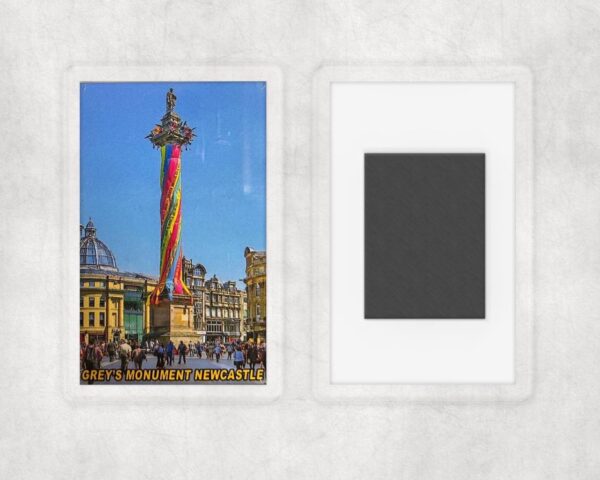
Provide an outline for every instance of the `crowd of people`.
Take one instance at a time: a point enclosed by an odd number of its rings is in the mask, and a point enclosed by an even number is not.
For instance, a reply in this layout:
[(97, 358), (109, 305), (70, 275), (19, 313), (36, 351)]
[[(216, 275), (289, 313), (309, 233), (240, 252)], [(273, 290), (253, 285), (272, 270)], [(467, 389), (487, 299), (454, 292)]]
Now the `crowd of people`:
[(120, 369), (125, 372), (129, 367), (129, 362), (132, 361), (135, 369), (142, 369), (148, 353), (153, 355), (157, 358), (156, 368), (160, 369), (173, 365), (176, 356), (179, 364), (186, 364), (189, 357), (204, 358), (219, 363), (226, 354), (228, 360), (232, 360), (236, 369), (249, 368), (266, 368), (266, 347), (264, 343), (257, 344), (252, 341), (244, 342), (239, 340), (228, 343), (215, 342), (197, 343), (190, 342), (186, 345), (182, 340), (176, 346), (172, 340), (165, 344), (154, 340), (146, 340), (143, 344), (134, 340), (126, 340), (122, 339), (119, 341), (103, 342), (95, 341), (81, 344), (80, 355), (81, 369), (99, 369), (103, 358), (107, 356), (110, 363), (120, 359)]
[(162, 343), (151, 340), (145, 342), (145, 348), (157, 357), (157, 368), (164, 368), (165, 365), (169, 366), (173, 364), (175, 357), (178, 357), (178, 364), (186, 364), (186, 357), (206, 358), (208, 360), (219, 362), (226, 354), (228, 360), (233, 360), (236, 369), (248, 367), (253, 369), (256, 367), (266, 368), (266, 347), (262, 342), (259, 346), (253, 342), (246, 342), (236, 341), (228, 343), (213, 342), (197, 343), (189, 342), (187, 345), (181, 340), (177, 346), (170, 340), (165, 347)]

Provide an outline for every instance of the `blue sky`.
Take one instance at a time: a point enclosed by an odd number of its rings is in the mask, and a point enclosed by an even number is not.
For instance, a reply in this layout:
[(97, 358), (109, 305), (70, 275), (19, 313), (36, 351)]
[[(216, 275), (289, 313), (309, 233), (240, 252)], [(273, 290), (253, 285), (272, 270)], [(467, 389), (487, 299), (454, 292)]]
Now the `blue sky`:
[(209, 275), (216, 273), (220, 280), (238, 280), (244, 277), (245, 262), (243, 252), (246, 245), (261, 251), (266, 248), (266, 125), (266, 85), (262, 82), (200, 82), (188, 83), (173, 82), (169, 83), (81, 83), (81, 189), (80, 220), (85, 226), (90, 216), (94, 221), (98, 236), (114, 252), (120, 270), (158, 275), (159, 266), (160, 222), (159, 212), (160, 192), (159, 176), (160, 154), (145, 137), (165, 113), (165, 94), (171, 86), (177, 96), (175, 111), (191, 126), (195, 128), (196, 137), (190, 148), (182, 152), (182, 191), (183, 211), (182, 243), (185, 256), (203, 264)]

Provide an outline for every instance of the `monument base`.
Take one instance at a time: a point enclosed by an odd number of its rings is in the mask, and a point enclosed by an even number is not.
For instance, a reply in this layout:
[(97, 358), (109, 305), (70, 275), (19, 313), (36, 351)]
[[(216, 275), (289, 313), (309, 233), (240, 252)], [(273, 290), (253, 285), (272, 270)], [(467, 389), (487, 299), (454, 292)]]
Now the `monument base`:
[(194, 327), (193, 308), (191, 298), (186, 296), (174, 296), (173, 300), (161, 299), (160, 305), (154, 305), (152, 310), (153, 320), (153, 332), (157, 337), (159, 341), (165, 345), (171, 340), (177, 346), (181, 340), (187, 345), (190, 341), (195, 343), (201, 340), (201, 335), (195, 332)]

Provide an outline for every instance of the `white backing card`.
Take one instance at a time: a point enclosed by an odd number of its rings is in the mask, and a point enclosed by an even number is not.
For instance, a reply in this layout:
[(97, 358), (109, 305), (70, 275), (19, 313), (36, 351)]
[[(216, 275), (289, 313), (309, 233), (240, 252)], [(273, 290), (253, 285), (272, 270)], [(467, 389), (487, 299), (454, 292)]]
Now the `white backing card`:
[[(331, 67), (318, 72), (316, 94), (319, 98), (317, 161), (323, 175), (330, 166), (330, 190), (317, 181), (315, 208), (317, 229), (330, 219), (329, 234), (319, 229), (316, 260), (319, 266), (330, 265), (330, 273), (321, 270), (318, 284), (330, 287), (330, 304), (324, 307), (324, 298), (315, 312), (316, 339), (319, 344), (319, 362), (315, 363), (316, 394), (320, 397), (359, 398), (368, 391), (369, 398), (428, 398), (433, 394), (438, 398), (523, 398), (529, 390), (531, 308), (527, 299), (514, 293), (531, 284), (530, 229), (530, 131), (527, 123), (530, 116), (529, 81), (527, 72), (519, 69), (444, 69), (438, 70), (399, 68), (368, 69)], [(486, 153), (486, 318), (482, 320), (440, 319), (364, 320), (364, 153), (416, 153)], [(520, 183), (515, 183), (515, 171), (519, 174)]]

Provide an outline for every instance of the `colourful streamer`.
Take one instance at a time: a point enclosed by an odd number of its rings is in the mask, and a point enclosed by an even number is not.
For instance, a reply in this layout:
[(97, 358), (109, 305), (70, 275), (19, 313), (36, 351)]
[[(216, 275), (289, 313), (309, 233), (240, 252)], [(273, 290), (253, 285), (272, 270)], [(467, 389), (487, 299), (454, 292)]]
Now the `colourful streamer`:
[(160, 204), (161, 238), (160, 274), (158, 283), (152, 295), (152, 302), (156, 304), (160, 303), (161, 294), (166, 293), (170, 301), (173, 299), (173, 294), (180, 295), (192, 295), (183, 280), (183, 271), (182, 266), (183, 254), (181, 246), (181, 145), (172, 143), (161, 147), (161, 173), (160, 177), (162, 194)]

